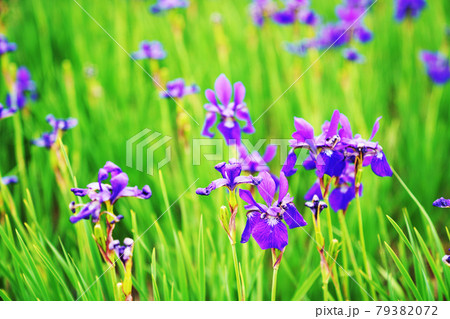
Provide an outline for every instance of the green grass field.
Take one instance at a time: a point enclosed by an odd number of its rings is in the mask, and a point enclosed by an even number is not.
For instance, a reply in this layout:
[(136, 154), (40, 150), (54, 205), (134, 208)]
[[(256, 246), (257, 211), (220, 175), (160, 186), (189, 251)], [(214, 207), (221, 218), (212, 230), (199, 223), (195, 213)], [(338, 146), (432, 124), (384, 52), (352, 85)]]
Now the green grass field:
[[(345, 217), (328, 210), (322, 213), (323, 232), (329, 249), (327, 214), (331, 215), (332, 235), (338, 242), (337, 266), (332, 262), (334, 280), (328, 283), (327, 300), (450, 300), (450, 269), (441, 260), (450, 245), (448, 210), (432, 207), (435, 198), (450, 196), (449, 151), (450, 94), (449, 85), (437, 86), (430, 81), (419, 58), (419, 51), (425, 49), (449, 53), (450, 39), (444, 31), (450, 21), (450, 2), (441, 0), (431, 1), (417, 20), (398, 23), (393, 19), (393, 0), (377, 0), (364, 20), (374, 34), (373, 41), (356, 46), (366, 58), (366, 64), (356, 64), (344, 60), (339, 49), (324, 52), (312, 51), (302, 58), (284, 51), (283, 43), (311, 36), (312, 28), (284, 26), (268, 23), (261, 29), (254, 26), (248, 12), (249, 1), (191, 0), (190, 7), (156, 16), (148, 12), (149, 1), (119, 0), (108, 1), (66, 0), (51, 4), (41, 0), (2, 1), (0, 31), (19, 46), (17, 50), (2, 57), (2, 70), (10, 72), (22, 64), (29, 69), (37, 85), (40, 98), (12, 117), (0, 121), (0, 174), (19, 176), (19, 184), (0, 187), (0, 298), (6, 300), (122, 300), (116, 285), (124, 275), (119, 262), (113, 270), (103, 261), (93, 238), (93, 223), (87, 220), (71, 225), (69, 203), (77, 198), (69, 191), (76, 184), (81, 188), (96, 180), (98, 170), (108, 161), (114, 162), (128, 174), (131, 186), (149, 185), (154, 195), (148, 200), (122, 198), (114, 208), (126, 217), (116, 226), (114, 237), (131, 237), (136, 241), (133, 253), (133, 300), (238, 300), (233, 258), (228, 239), (219, 222), (219, 208), (227, 203), (225, 190), (221, 189), (206, 197), (197, 196), (194, 189), (206, 186), (220, 175), (214, 170), (215, 161), (201, 160), (201, 165), (192, 165), (192, 139), (200, 139), (205, 113), (204, 89), (213, 88), (215, 79), (223, 72), (233, 82), (241, 81), (247, 88), (246, 101), (256, 129), (254, 135), (245, 135), (254, 143), (261, 139), (289, 139), (294, 130), (293, 116), (306, 118), (316, 129), (337, 109), (346, 114), (354, 130), (368, 138), (376, 117), (383, 116), (377, 138), (397, 176), (378, 178), (367, 168), (363, 176), (364, 194), (361, 200), (365, 245), (362, 252), (356, 204), (352, 203)], [(304, 205), (303, 197), (315, 179), (315, 173), (302, 169), (289, 179), (290, 191), (309, 226), (289, 231), (289, 241), (278, 272), (277, 300), (323, 300), (324, 296), (319, 256), (314, 242), (308, 234), (314, 234), (312, 215)], [(272, 283), (271, 253), (260, 249), (253, 239), (246, 244), (235, 245), (241, 265), (245, 300), (270, 300)], [(126, 141), (146, 128), (171, 138), (172, 161), (150, 175), (126, 165)], [(30, 141), (50, 129), (44, 118), (50, 113), (59, 118), (76, 117), (80, 123), (62, 137), (68, 159), (62, 158), (63, 177), (58, 183), (54, 168), (57, 160), (53, 151), (31, 145)], [(160, 83), (180, 77), (201, 87), (201, 92), (181, 99), (182, 106), (193, 118), (186, 117), (188, 148), (177, 136), (177, 107), (172, 100), (163, 100), (148, 73), (157, 73)], [(137, 50), (141, 40), (159, 40), (168, 56), (159, 62), (133, 61), (128, 54)], [(313, 0), (311, 6), (327, 20), (335, 19), (334, 7), (341, 1)], [(245, 224), (244, 205), (240, 201), (237, 222), (238, 238)], [(284, 159), (278, 154), (269, 166), (278, 175)], [(0, 88), (2, 102), (8, 90), (4, 76)], [(214, 24), (210, 17), (219, 12), (223, 22)], [(164, 158), (164, 149), (155, 153), (156, 162)], [(364, 254), (368, 259), (371, 275), (364, 268)]]

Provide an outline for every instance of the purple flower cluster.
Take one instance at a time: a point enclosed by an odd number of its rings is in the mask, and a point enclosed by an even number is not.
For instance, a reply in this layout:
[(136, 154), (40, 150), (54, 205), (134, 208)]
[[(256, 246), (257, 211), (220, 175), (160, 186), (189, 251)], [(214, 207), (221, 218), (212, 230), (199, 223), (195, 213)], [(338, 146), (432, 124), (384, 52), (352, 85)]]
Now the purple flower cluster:
[[(315, 183), (304, 198), (310, 201), (315, 194), (322, 200), (324, 187), (322, 183), (324, 175), (335, 178), (335, 187), (330, 196), (330, 205), (335, 211), (347, 209), (348, 205), (357, 193), (362, 196), (362, 185), (360, 185), (360, 172), (364, 166), (370, 165), (374, 173), (381, 177), (392, 176), (392, 171), (381, 146), (373, 140), (379, 128), (379, 117), (375, 122), (371, 135), (368, 140), (362, 138), (359, 134), (353, 135), (349, 121), (345, 115), (336, 110), (330, 121), (323, 124), (321, 134), (315, 137), (313, 127), (305, 120), (301, 118), (295, 118), (294, 122), (296, 130), (291, 137), (295, 138), (289, 143), (292, 149), (287, 158), (283, 170), (287, 176), (292, 175), (298, 170), (294, 168), (297, 160), (296, 149), (305, 149), (309, 151), (309, 156), (303, 161), (303, 167), (308, 170), (315, 170), (319, 181)], [(329, 191), (325, 189), (326, 194)]]
[(200, 90), (199, 86), (195, 84), (193, 84), (189, 86), (185, 85), (185, 83), (184, 79), (180, 78), (174, 80), (167, 83), (167, 87), (166, 91), (161, 92), (160, 95), (161, 98), (178, 98), (178, 99), (182, 98), (187, 95), (198, 93)]
[(78, 123), (77, 119), (72, 118), (64, 119), (57, 119), (50, 113), (46, 118), (46, 122), (54, 128), (51, 132), (47, 132), (43, 133), (41, 137), (32, 141), (32, 145), (33, 144), (40, 147), (51, 148), (56, 141), (59, 134), (72, 128), (76, 126)]
[(425, 66), (428, 75), (434, 83), (441, 85), (447, 83), (450, 79), (450, 69), (449, 60), (445, 56), (438, 52), (423, 51), (420, 53), (420, 57)]
[(17, 45), (15, 43), (9, 42), (5, 35), (0, 34), (0, 56), (8, 52), (12, 52), (16, 50), (17, 49)]
[(240, 163), (243, 171), (249, 172), (251, 174), (262, 172), (269, 172), (270, 170), (267, 164), (275, 157), (276, 153), (277, 145), (268, 145), (265, 152), (262, 157), (258, 151), (253, 151), (249, 153), (246, 147), (242, 144), (238, 146), (239, 158)]
[[(314, 20), (318, 30), (315, 37), (308, 39), (304, 39), (295, 43), (288, 43), (285, 49), (289, 52), (300, 56), (304, 56), (308, 50), (314, 48), (320, 50), (324, 50), (333, 47), (343, 47), (350, 44), (355, 40), (362, 43), (365, 43), (371, 40), (373, 36), (371, 31), (364, 25), (363, 20), (366, 13), (371, 4), (371, 1), (364, 1), (346, 0), (344, 3), (336, 7), (336, 14), (338, 18), (338, 22), (327, 23), (323, 23), (318, 19)], [(361, 63), (365, 59), (353, 48), (345, 48), (342, 55), (349, 61)]]
[(283, 221), (288, 225), (290, 229), (305, 226), (307, 224), (295, 206), (293, 197), (288, 194), (288, 182), (283, 172), (280, 175), (280, 182), (278, 195), (278, 199), (275, 201), (275, 195), (277, 188), (275, 181), (268, 172), (263, 172), (257, 177), (261, 177), (261, 181), (257, 188), (260, 195), (266, 204), (257, 203), (250, 191), (241, 189), (239, 191), (240, 198), (249, 204), (245, 206), (247, 213), (247, 222), (241, 238), (241, 243), (246, 243), (251, 235), (262, 249), (276, 249), (283, 251), (288, 243), (288, 231), (286, 226)]
[(265, 22), (268, 19), (275, 13), (277, 9), (277, 5), (276, 4), (273, 0), (253, 0), (251, 4), (250, 5), (250, 14), (255, 25), (262, 27)]
[[(74, 214), (77, 207), (82, 207), (78, 214), (71, 216), (70, 221), (75, 223), (83, 219), (87, 219), (91, 218), (92, 222), (97, 223), (99, 220), (102, 213), (102, 205), (104, 202), (108, 206), (114, 205), (119, 198), (124, 197), (134, 197), (142, 199), (146, 199), (150, 198), (152, 194), (149, 186), (145, 185), (142, 190), (137, 187), (128, 187), (128, 175), (122, 171), (120, 167), (109, 161), (99, 170), (97, 182), (94, 182), (87, 185), (87, 188), (72, 188), (71, 191), (77, 196), (81, 197), (88, 196), (90, 201), (86, 204), (77, 205), (74, 201), (70, 204), (70, 208)], [(104, 213), (108, 214), (113, 217), (113, 223), (118, 221), (124, 217), (120, 215), (116, 216), (109, 211), (105, 211)], [(110, 177), (110, 184), (102, 183)]]
[(132, 54), (132, 58), (136, 60), (151, 59), (160, 60), (165, 58), (167, 54), (166, 54), (161, 43), (157, 41), (149, 41), (145, 40), (140, 43), (139, 50), (133, 53)]
[(401, 21), (408, 17), (415, 18), (417, 18), (420, 14), (422, 10), (426, 7), (426, 3), (425, 0), (396, 0), (395, 3), (395, 18), (397, 21)]
[(156, 4), (152, 5), (149, 9), (151, 13), (156, 14), (169, 10), (179, 8), (186, 8), (189, 6), (189, 2), (186, 0), (157, 0)]
[[(217, 127), (225, 139), (228, 145), (237, 144), (241, 144), (241, 131), (248, 134), (252, 134), (255, 130), (252, 123), (248, 109), (244, 101), (245, 93), (245, 86), (240, 82), (234, 83), (234, 97), (232, 100), (233, 88), (227, 77), (223, 73), (215, 80), (215, 91), (208, 89), (204, 92), (209, 103), (203, 105), (207, 113), (202, 135), (211, 138), (215, 136), (210, 130), (216, 122), (218, 115), (220, 118)], [(242, 129), (238, 120), (245, 121), (246, 125)]]

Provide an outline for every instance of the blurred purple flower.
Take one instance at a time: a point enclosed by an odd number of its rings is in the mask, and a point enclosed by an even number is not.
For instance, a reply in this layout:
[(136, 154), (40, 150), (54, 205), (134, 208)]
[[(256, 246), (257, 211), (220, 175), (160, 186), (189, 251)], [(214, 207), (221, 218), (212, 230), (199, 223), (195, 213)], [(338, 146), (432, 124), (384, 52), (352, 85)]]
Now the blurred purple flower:
[(433, 206), (441, 208), (450, 208), (450, 199), (446, 199), (443, 197), (441, 197), (433, 202)]
[(285, 46), (286, 51), (290, 53), (301, 57), (305, 56), (308, 50), (315, 47), (316, 43), (315, 39), (303, 39), (303, 40), (293, 43), (286, 43)]
[(160, 95), (161, 98), (182, 98), (186, 95), (198, 93), (200, 90), (199, 86), (195, 84), (188, 86), (185, 85), (185, 81), (181, 78), (179, 78), (174, 80), (167, 83), (167, 87), (166, 91), (161, 92)]
[(14, 110), (18, 109), (22, 109), (27, 103), (29, 98), (34, 102), (38, 96), (35, 82), (31, 79), (31, 75), (29, 71), (26, 67), (20, 67), (17, 71), (16, 76), (16, 80), (14, 84), (11, 92), (7, 94), (6, 99), (6, 103), (7, 107)]
[(250, 14), (255, 25), (261, 27), (264, 23), (267, 18), (271, 17), (276, 10), (276, 5), (274, 1), (270, 0), (253, 0), (251, 4), (250, 5)]
[(356, 49), (352, 48), (344, 48), (342, 52), (345, 59), (346, 59), (349, 61), (357, 63), (361, 63), (365, 62), (365, 60), (364, 56), (359, 53)]
[(442, 85), (450, 80), (450, 71), (449, 60), (439, 52), (421, 51), (420, 56), (422, 61), (426, 67), (427, 73), (434, 83)]
[(18, 108), (10, 107), (4, 108), (2, 104), (0, 102), (0, 119), (6, 118), (11, 116), (17, 112), (18, 110)]
[(258, 191), (266, 204), (260, 204), (256, 202), (250, 191), (239, 189), (239, 195), (248, 205), (244, 206), (247, 211), (247, 222), (241, 238), (241, 243), (246, 243), (249, 239), (251, 235), (263, 250), (273, 248), (281, 251), (288, 245), (288, 231), (286, 226), (282, 221), (284, 220), (290, 229), (307, 225), (306, 222), (298, 211), (293, 202), (293, 198), (288, 193), (288, 182), (283, 172), (280, 175), (280, 184), (278, 200), (274, 201), (276, 190), (276, 183), (268, 172), (261, 172), (262, 181), (258, 186)]
[(407, 17), (417, 18), (423, 9), (425, 8), (426, 4), (425, 0), (396, 0), (395, 3), (395, 18), (397, 21), (401, 21), (405, 19)]
[(450, 249), (448, 249), (449, 255), (445, 255), (442, 259), (442, 260), (446, 265), (450, 267)]
[(178, 8), (186, 8), (189, 6), (189, 2), (186, 0), (157, 0), (156, 4), (152, 5), (150, 8), (150, 12), (154, 14), (160, 13), (160, 12)]
[(255, 130), (252, 123), (248, 109), (244, 101), (245, 93), (245, 86), (240, 82), (234, 83), (234, 99), (231, 100), (233, 89), (229, 80), (223, 73), (215, 80), (215, 91), (208, 89), (204, 92), (209, 102), (203, 106), (207, 111), (207, 113), (202, 134), (204, 136), (212, 138), (215, 135), (210, 130), (216, 122), (218, 114), (220, 117), (220, 122), (217, 127), (224, 137), (228, 145), (233, 144), (240, 144), (241, 140), (241, 128), (237, 119), (241, 120), (246, 122), (246, 126), (242, 128), (243, 133), (252, 134)]
[(46, 120), (54, 129), (50, 132), (43, 133), (41, 137), (32, 141), (32, 144), (41, 147), (51, 148), (54, 143), (55, 143), (59, 133), (60, 132), (66, 131), (76, 126), (78, 123), (77, 119), (72, 118), (64, 119), (57, 119), (50, 113), (46, 118)]
[(234, 192), (238, 185), (245, 184), (258, 185), (261, 181), (261, 177), (245, 176), (240, 176), (242, 171), (242, 166), (237, 160), (231, 159), (228, 164), (225, 162), (220, 163), (215, 166), (215, 169), (221, 173), (222, 177), (212, 182), (205, 188), (199, 188), (196, 190), (196, 194), (201, 195), (210, 195), (212, 191), (218, 188), (222, 187), (226, 187), (229, 191)]
[[(71, 190), (75, 196), (83, 197), (87, 195), (90, 200), (87, 204), (83, 204), (77, 205), (73, 202), (71, 203), (70, 208), (74, 214), (77, 207), (82, 207), (78, 214), (71, 216), (70, 220), (73, 224), (83, 219), (87, 219), (91, 218), (92, 222), (97, 223), (100, 219), (102, 203), (108, 203), (113, 206), (117, 200), (122, 197), (134, 197), (142, 199), (148, 199), (151, 197), (152, 193), (149, 186), (145, 185), (140, 191), (137, 186), (133, 187), (127, 186), (129, 180), (127, 174), (123, 172), (120, 167), (109, 161), (98, 171), (98, 181), (88, 184), (86, 188), (72, 188)], [(123, 218), (121, 215), (117, 216), (114, 215), (110, 212), (104, 212), (113, 216), (113, 223)], [(106, 181), (110, 176), (110, 184), (104, 184), (103, 181)]]
[(0, 34), (0, 56), (1, 56), (6, 53), (9, 52), (15, 51), (17, 49), (17, 45), (15, 43), (9, 42), (5, 35)]
[(18, 177), (14, 175), (9, 175), (11, 176), (5, 176), (1, 178), (1, 183), (5, 185), (14, 184), (18, 183)]
[(136, 52), (132, 53), (132, 58), (136, 60), (149, 59), (155, 59), (157, 60), (164, 59), (167, 55), (163, 48), (163, 47), (161, 43), (157, 41), (149, 41), (145, 40), (140, 43), (139, 50)]

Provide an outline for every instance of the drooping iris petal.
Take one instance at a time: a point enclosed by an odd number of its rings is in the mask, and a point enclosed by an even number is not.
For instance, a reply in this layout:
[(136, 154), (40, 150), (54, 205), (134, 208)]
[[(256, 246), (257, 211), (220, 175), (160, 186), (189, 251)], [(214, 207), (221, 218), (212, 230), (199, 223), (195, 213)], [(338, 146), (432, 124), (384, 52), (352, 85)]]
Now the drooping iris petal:
[(69, 218), (71, 223), (75, 223), (83, 219), (88, 219), (92, 216), (93, 223), (97, 221), (100, 213), (101, 208), (101, 204), (97, 201), (93, 201), (85, 205), (80, 211), (77, 215), (73, 215)]
[(208, 112), (206, 116), (206, 117), (204, 125), (202, 132), (202, 135), (210, 138), (214, 137), (214, 133), (209, 130), (214, 126), (214, 125), (217, 119), (217, 114), (212, 112)]
[(350, 186), (340, 186), (342, 187), (335, 188), (331, 193), (329, 197), (329, 202), (332, 209), (336, 212), (340, 210), (344, 210), (345, 211), (350, 203), (355, 197), (355, 190), (354, 186), (348, 187)]
[(294, 150), (291, 150), (288, 155), (284, 164), (282, 170), (286, 176), (291, 176), (297, 172), (297, 169), (294, 168), (296, 164), (297, 159), (297, 155), (295, 154)]
[(288, 233), (286, 225), (283, 222), (276, 218), (269, 218), (267, 219), (260, 219), (254, 224), (252, 235), (253, 237), (260, 247), (263, 250), (272, 248), (282, 250), (287, 246), (288, 242)]
[(222, 74), (216, 79), (215, 84), (215, 92), (217, 97), (222, 104), (226, 107), (230, 103), (232, 91), (232, 87), (230, 82), (227, 77), (223, 74)]
[(298, 211), (295, 206), (291, 203), (286, 206), (286, 209), (283, 215), (284, 219), (288, 225), (290, 229), (306, 226), (307, 224), (303, 217), (302, 216)]
[(371, 167), (374, 173), (379, 176), (382, 177), (389, 176), (389, 177), (393, 175), (392, 169), (391, 169), (389, 164), (384, 153), (385, 152), (379, 151), (373, 158), (371, 163)]
[(237, 108), (236, 112), (236, 116), (241, 120), (242, 120), (246, 122), (246, 125), (242, 130), (244, 133), (251, 134), (255, 132), (255, 129), (251, 120), (250, 115), (248, 109), (245, 105), (246, 104), (240, 104)]
[(259, 175), (262, 179), (261, 183), (258, 186), (258, 190), (261, 196), (264, 200), (268, 206), (271, 206), (276, 190), (276, 185), (273, 179), (270, 174), (266, 172), (263, 172)]
[(116, 175), (110, 179), (110, 181), (112, 188), (112, 193), (110, 199), (111, 203), (114, 204), (115, 202), (127, 185), (129, 180), (127, 174), (122, 172)]
[(318, 177), (322, 177), (325, 173), (326, 174), (332, 177), (336, 176), (336, 177), (341, 175), (345, 167), (345, 159), (344, 155), (339, 152), (327, 149), (329, 150), (322, 150), (317, 157), (316, 163), (317, 169), (316, 173)]
[(152, 193), (149, 186), (145, 185), (141, 190), (136, 186), (132, 187), (128, 187), (124, 188), (122, 192), (120, 193), (119, 197), (134, 197), (143, 199), (147, 199), (151, 197)]
[(255, 224), (261, 219), (260, 215), (261, 215), (259, 212), (255, 211), (251, 211), (247, 213), (247, 219), (246, 224), (244, 230), (242, 234), (240, 243), (245, 243), (249, 240), (254, 228)]
[(220, 178), (222, 179), (218, 179), (212, 182), (205, 188), (199, 188), (196, 190), (196, 194), (199, 195), (203, 195), (208, 196), (214, 190), (220, 187), (224, 186), (228, 184), (228, 180), (224, 178)]
[(241, 131), (238, 123), (234, 120), (227, 120), (220, 122), (217, 127), (225, 139), (227, 145), (240, 144), (241, 140)]

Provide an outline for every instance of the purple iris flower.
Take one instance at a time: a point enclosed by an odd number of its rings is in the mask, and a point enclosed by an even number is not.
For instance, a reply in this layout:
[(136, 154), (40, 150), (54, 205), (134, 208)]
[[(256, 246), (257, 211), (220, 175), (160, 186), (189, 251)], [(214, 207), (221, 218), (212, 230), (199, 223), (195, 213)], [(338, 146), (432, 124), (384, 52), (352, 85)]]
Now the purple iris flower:
[(54, 143), (56, 142), (59, 132), (63, 132), (75, 127), (78, 123), (77, 119), (72, 118), (64, 119), (56, 119), (51, 113), (46, 117), (46, 121), (54, 128), (51, 132), (47, 132), (43, 133), (41, 137), (32, 141), (32, 144), (41, 147), (51, 148)]
[(288, 244), (288, 231), (286, 226), (283, 222), (283, 219), (290, 229), (307, 225), (306, 222), (298, 211), (293, 202), (293, 198), (288, 193), (288, 182), (283, 172), (280, 173), (280, 183), (278, 199), (274, 200), (276, 189), (276, 183), (268, 172), (261, 172), (262, 181), (258, 186), (258, 191), (266, 204), (257, 203), (250, 191), (239, 189), (240, 198), (249, 204), (244, 207), (247, 211), (247, 222), (241, 238), (241, 243), (246, 243), (251, 235), (262, 249), (276, 249), (283, 251)]
[[(152, 193), (149, 186), (145, 185), (140, 191), (137, 186), (133, 187), (127, 186), (129, 180), (127, 174), (123, 172), (120, 167), (109, 161), (98, 171), (98, 181), (88, 184), (86, 188), (72, 188), (71, 191), (77, 196), (83, 197), (87, 195), (91, 201), (86, 204), (77, 205), (73, 202), (71, 203), (70, 208), (74, 214), (77, 207), (82, 207), (79, 213), (70, 217), (70, 222), (75, 223), (83, 219), (87, 219), (91, 218), (92, 222), (97, 223), (99, 220), (101, 213), (102, 204), (105, 203), (112, 205), (121, 197), (134, 197), (142, 199), (147, 199), (151, 197)], [(123, 218), (121, 215), (117, 216), (113, 215), (114, 221), (115, 222)], [(102, 183), (110, 177), (110, 184)], [(105, 212), (111, 215), (113, 214), (109, 212)]]
[(427, 72), (432, 81), (437, 84), (445, 84), (450, 78), (450, 71), (449, 60), (439, 52), (421, 51), (420, 56), (422, 61), (425, 65)]
[(401, 21), (405, 19), (407, 17), (417, 18), (423, 9), (425, 8), (426, 4), (425, 0), (396, 0), (395, 3), (395, 18), (397, 21)]
[(5, 176), (1, 178), (1, 183), (5, 185), (14, 184), (18, 183), (18, 177), (14, 175), (9, 175), (11, 176)]
[(381, 117), (377, 118), (373, 127), (372, 133), (369, 140), (362, 139), (360, 135), (353, 136), (349, 121), (345, 115), (341, 114), (340, 117), (340, 122), (342, 127), (339, 131), (339, 135), (341, 140), (339, 147), (342, 152), (347, 159), (348, 160), (354, 162), (354, 158), (361, 157), (363, 166), (371, 165), (372, 171), (377, 175), (381, 177), (388, 176), (392, 176), (393, 172), (387, 160), (382, 148), (377, 142), (373, 142), (373, 139), (379, 128), (379, 121)]
[(276, 4), (271, 0), (253, 0), (251, 4), (250, 5), (250, 14), (255, 25), (261, 27), (264, 23), (266, 19), (267, 18), (272, 16), (276, 9)]
[(309, 150), (309, 157), (302, 163), (306, 170), (316, 169), (316, 174), (320, 179), (325, 174), (332, 176), (339, 176), (345, 168), (345, 160), (344, 155), (334, 149), (340, 140), (338, 133), (338, 128), (340, 117), (339, 111), (335, 110), (333, 114), (330, 122), (325, 122), (322, 128), (322, 133), (318, 136), (314, 136), (314, 128), (305, 120), (301, 118), (294, 118), (294, 124), (297, 130), (291, 136), (295, 139), (290, 141), (290, 146), (293, 148), (288, 155), (286, 162), (283, 168), (283, 172), (288, 176), (292, 175), (297, 171), (294, 167), (297, 160), (295, 149), (305, 149)]
[(433, 202), (433, 206), (441, 208), (450, 208), (450, 199), (446, 199), (443, 197), (441, 197)]
[(261, 182), (261, 177), (245, 176), (240, 176), (242, 171), (242, 166), (237, 160), (231, 159), (228, 164), (225, 162), (220, 163), (215, 166), (215, 169), (221, 173), (222, 177), (212, 182), (205, 188), (199, 188), (196, 190), (196, 194), (201, 195), (210, 195), (212, 191), (218, 188), (223, 187), (227, 187), (229, 191), (234, 192), (237, 186), (242, 184), (246, 184), (257, 185)]
[(185, 85), (185, 83), (184, 79), (180, 78), (174, 80), (167, 83), (167, 87), (166, 91), (161, 92), (160, 95), (161, 98), (182, 98), (186, 95), (198, 93), (200, 90), (199, 86), (195, 84), (188, 86)]
[(276, 154), (277, 146), (275, 145), (268, 145), (265, 152), (262, 157), (258, 151), (254, 151), (249, 154), (246, 148), (242, 144), (238, 146), (239, 158), (243, 171), (247, 171), (251, 174), (253, 174), (265, 171), (270, 171), (270, 170), (267, 164), (269, 162), (274, 158)]
[(38, 97), (36, 86), (35, 82), (31, 79), (31, 75), (29, 71), (26, 67), (20, 67), (17, 71), (16, 76), (16, 80), (14, 84), (12, 92), (8, 93), (6, 97), (6, 103), (7, 107), (14, 109), (22, 109), (26, 105), (28, 97), (34, 102)]
[(110, 242), (109, 249), (110, 251), (114, 250), (117, 256), (122, 262), (125, 267), (127, 262), (132, 256), (132, 253), (134, 242), (132, 239), (127, 237), (123, 241), (123, 245), (120, 245), (120, 241), (118, 240), (114, 240)]
[(160, 13), (160, 12), (178, 8), (186, 8), (189, 6), (189, 2), (186, 0), (157, 0), (156, 4), (155, 4), (150, 7), (150, 11), (154, 14)]
[(348, 60), (349, 61), (357, 63), (363, 63), (365, 60), (364, 56), (359, 53), (356, 49), (352, 48), (345, 48), (342, 53), (343, 53), (344, 58)]
[(339, 47), (346, 44), (350, 41), (351, 37), (349, 32), (348, 32), (346, 27), (342, 24), (336, 24), (330, 23), (322, 26), (320, 30), (317, 38), (315, 44), (320, 49), (326, 49), (332, 46), (335, 47)]
[(202, 134), (204, 136), (212, 138), (215, 134), (209, 131), (216, 122), (218, 114), (220, 117), (220, 122), (217, 127), (224, 137), (228, 145), (233, 144), (240, 144), (241, 138), (241, 128), (238, 119), (246, 122), (246, 126), (242, 128), (243, 133), (252, 134), (255, 130), (252, 123), (248, 109), (244, 101), (245, 93), (245, 86), (240, 82), (234, 83), (234, 99), (231, 100), (233, 89), (229, 80), (223, 73), (215, 80), (215, 91), (208, 89), (204, 92), (209, 102), (203, 106), (207, 111), (205, 122)]
[(0, 34), (0, 56), (8, 52), (11, 52), (16, 50), (17, 49), (17, 45), (15, 43), (9, 42), (6, 36)]
[(0, 102), (0, 119), (6, 118), (11, 116), (15, 114), (18, 110), (18, 108), (10, 107), (4, 108), (2, 104)]
[(156, 41), (149, 41), (145, 40), (140, 43), (139, 50), (136, 52), (132, 53), (132, 55), (133, 59), (137, 60), (148, 59), (155, 59), (157, 60), (164, 59), (167, 55), (163, 48), (162, 44), (160, 42)]

